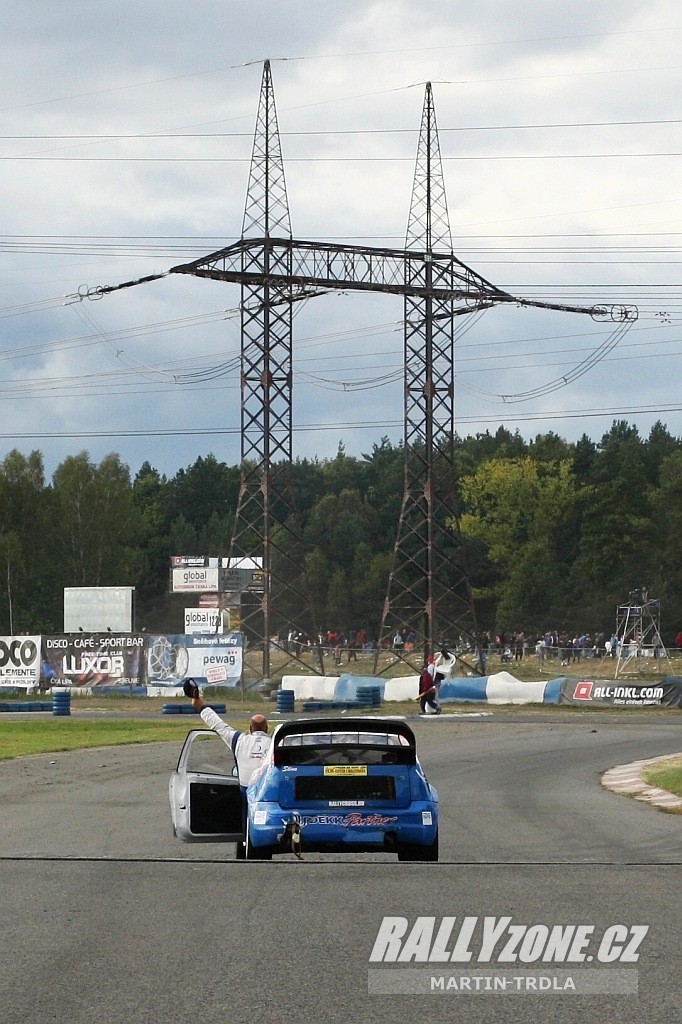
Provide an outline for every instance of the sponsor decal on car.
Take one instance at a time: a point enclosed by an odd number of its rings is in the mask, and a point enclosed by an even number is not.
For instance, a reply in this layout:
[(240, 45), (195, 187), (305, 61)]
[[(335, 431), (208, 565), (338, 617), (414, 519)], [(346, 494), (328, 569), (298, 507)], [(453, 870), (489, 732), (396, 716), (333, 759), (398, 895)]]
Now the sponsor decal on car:
[(388, 825), (398, 820), (396, 816), (387, 816), (376, 813), (365, 815), (356, 812), (352, 812), (345, 815), (324, 813), (314, 814), (297, 814), (297, 819), (301, 826), (314, 825), (353, 827), (370, 827)]
[(333, 766), (325, 766), (323, 773), (326, 776), (366, 776), (368, 773), (366, 765), (335, 765)]

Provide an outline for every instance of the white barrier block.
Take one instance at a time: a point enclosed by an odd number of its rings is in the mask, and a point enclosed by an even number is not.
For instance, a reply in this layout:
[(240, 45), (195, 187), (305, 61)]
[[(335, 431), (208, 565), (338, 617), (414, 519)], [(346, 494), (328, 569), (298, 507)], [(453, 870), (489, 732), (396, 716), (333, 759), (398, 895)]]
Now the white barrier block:
[(147, 697), (166, 697), (170, 698), (185, 697), (184, 691), (182, 686), (155, 686), (151, 685), (147, 687)]
[(405, 677), (387, 679), (385, 685), (383, 699), (386, 701), (405, 701), (417, 698), (419, 691), (419, 676), (409, 676)]
[(295, 700), (334, 700), (336, 686), (339, 676), (325, 677), (319, 676), (283, 675), (281, 690), (294, 690)]
[(547, 685), (545, 681), (522, 681), (517, 679), (509, 673), (504, 671), (489, 676), (487, 686), (487, 699), (488, 703), (509, 704), (543, 703), (545, 689)]

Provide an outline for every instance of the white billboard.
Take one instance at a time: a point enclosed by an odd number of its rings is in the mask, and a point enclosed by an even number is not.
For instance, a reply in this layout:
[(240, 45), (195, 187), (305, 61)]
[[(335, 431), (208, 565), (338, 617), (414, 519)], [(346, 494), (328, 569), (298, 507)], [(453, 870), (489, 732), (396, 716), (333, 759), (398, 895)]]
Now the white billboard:
[(64, 633), (81, 632), (129, 632), (133, 630), (135, 587), (64, 587)]

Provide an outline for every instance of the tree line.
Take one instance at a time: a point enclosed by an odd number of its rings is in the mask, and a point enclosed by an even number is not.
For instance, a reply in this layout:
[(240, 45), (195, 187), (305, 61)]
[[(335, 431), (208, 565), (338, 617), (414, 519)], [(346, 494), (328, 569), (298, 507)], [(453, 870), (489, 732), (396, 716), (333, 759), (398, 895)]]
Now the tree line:
[[(551, 432), (528, 441), (504, 428), (454, 440), (457, 506), (451, 526), (459, 528), (481, 628), (493, 632), (612, 631), (616, 608), (639, 586), (661, 602), (663, 639), (670, 643), (682, 624), (682, 561), (678, 555), (682, 521), (682, 443), (659, 421), (644, 438), (635, 426), (616, 420), (598, 443), (584, 435), (574, 444)], [(167, 478), (146, 461), (134, 477), (116, 453), (95, 464), (86, 451), (66, 458), (47, 481), (40, 451), (25, 455), (13, 449), (0, 463), (0, 633), (59, 632), (63, 625), (64, 586), (135, 586), (138, 629), (181, 632), (185, 598), (168, 593), (170, 557), (179, 554), (227, 555), (239, 492), (240, 470), (209, 455)], [(291, 468), (296, 505), (300, 517), (307, 574), (313, 584), (319, 628), (378, 630), (398, 521), (403, 487), (403, 448), (383, 438), (361, 457), (349, 456), (341, 445), (334, 459), (296, 459)]]

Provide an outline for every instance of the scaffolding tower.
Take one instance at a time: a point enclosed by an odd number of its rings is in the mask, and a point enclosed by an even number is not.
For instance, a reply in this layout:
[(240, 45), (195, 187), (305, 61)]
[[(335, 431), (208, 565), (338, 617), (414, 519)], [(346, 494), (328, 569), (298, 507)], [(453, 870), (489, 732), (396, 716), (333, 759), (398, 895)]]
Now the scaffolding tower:
[(615, 674), (616, 679), (630, 668), (639, 671), (644, 667), (642, 659), (647, 658), (646, 670), (660, 671), (662, 659), (671, 668), (667, 651), (660, 636), (660, 600), (649, 598), (647, 590), (642, 587), (630, 593), (628, 603), (617, 606), (616, 615), (616, 636), (619, 642)]

